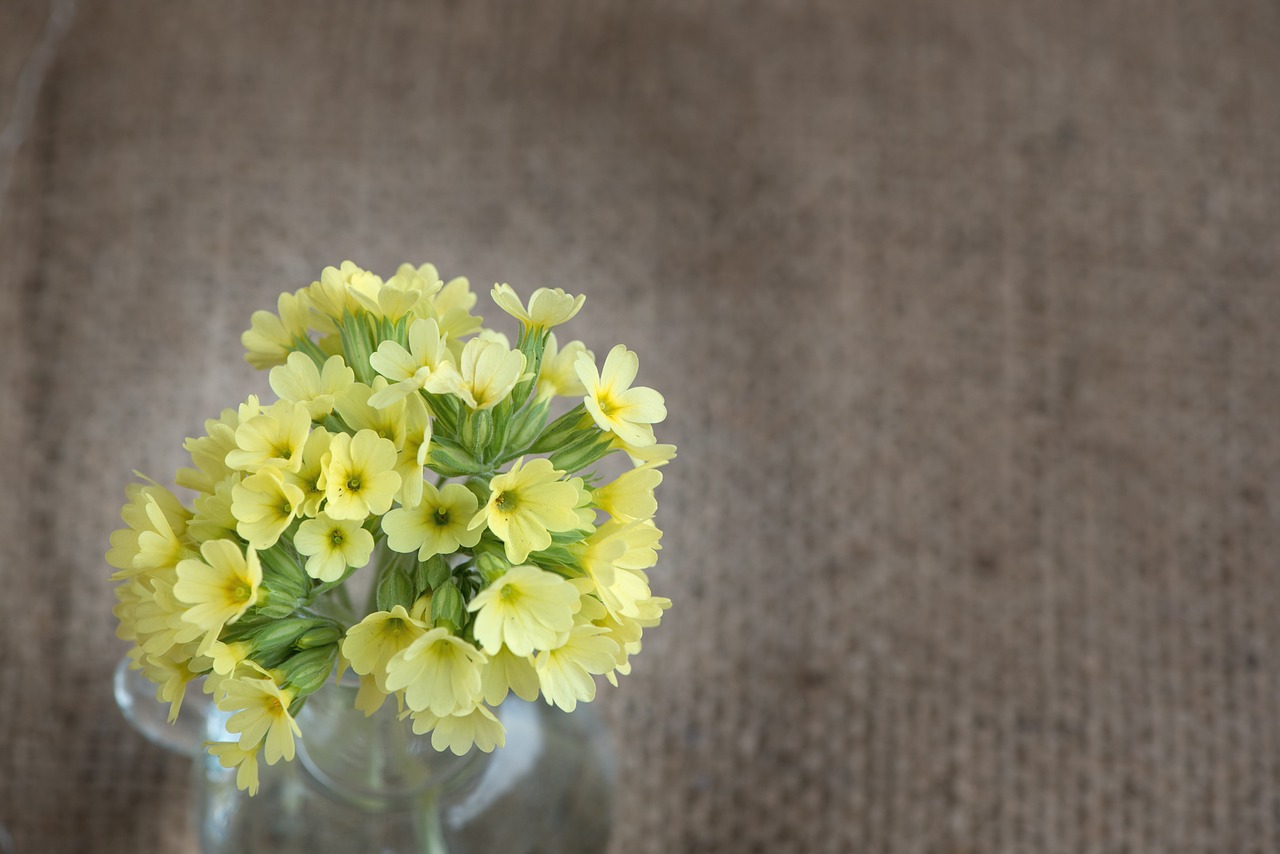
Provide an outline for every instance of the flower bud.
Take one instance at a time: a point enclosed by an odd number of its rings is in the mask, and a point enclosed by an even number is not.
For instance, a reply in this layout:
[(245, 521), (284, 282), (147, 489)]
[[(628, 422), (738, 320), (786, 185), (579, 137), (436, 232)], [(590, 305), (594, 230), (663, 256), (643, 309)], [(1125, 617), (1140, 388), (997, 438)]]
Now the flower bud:
[(576, 472), (598, 461), (610, 453), (613, 449), (612, 439), (597, 428), (594, 428), (594, 433), (587, 433), (567, 446), (551, 454), (548, 459), (558, 469), (571, 473)]
[(593, 423), (583, 404), (579, 404), (568, 412), (558, 418), (545, 428), (529, 448), (527, 452), (535, 454), (554, 451), (572, 441), (582, 425)]
[(313, 649), (336, 643), (343, 635), (342, 630), (335, 624), (319, 625), (308, 630), (296, 640), (295, 645), (299, 650)]
[(485, 467), (469, 452), (455, 445), (447, 445), (436, 439), (431, 445), (428, 466), (437, 473), (449, 477), (460, 477), (485, 471)]
[(487, 551), (476, 554), (476, 567), (485, 580), (486, 584), (490, 584), (508, 571), (511, 567), (511, 563), (503, 556), (495, 552)]
[(455, 584), (450, 581), (433, 592), (431, 606), (433, 622), (437, 625), (444, 625), (456, 631), (461, 628), (465, 621), (465, 605), (460, 592)]
[(509, 439), (507, 444), (514, 451), (520, 451), (532, 444), (546, 425), (546, 419), (550, 404), (549, 400), (536, 403), (518, 413), (514, 416)]
[(488, 409), (470, 413), (465, 418), (463, 422), (460, 437), (463, 446), (478, 460), (484, 458), (487, 446), (494, 433), (494, 424), (493, 413)]
[(283, 676), (283, 687), (290, 687), (296, 689), (299, 696), (306, 696), (313, 693), (323, 686), (331, 674), (337, 657), (338, 645), (334, 643), (319, 648), (309, 649), (297, 653), (278, 665), (278, 669)]

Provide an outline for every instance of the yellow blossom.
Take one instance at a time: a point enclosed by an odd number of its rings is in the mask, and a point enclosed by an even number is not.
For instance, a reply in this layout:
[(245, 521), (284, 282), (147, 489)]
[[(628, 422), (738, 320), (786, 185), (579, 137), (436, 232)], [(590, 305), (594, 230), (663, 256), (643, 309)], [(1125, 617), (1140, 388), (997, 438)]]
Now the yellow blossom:
[(323, 462), (326, 491), (326, 511), (331, 518), (362, 520), (369, 515), (386, 513), (400, 485), (400, 477), (394, 470), (397, 459), (396, 451), (392, 442), (379, 436), (371, 430), (362, 429), (353, 437), (343, 432), (333, 437)]
[(654, 444), (651, 425), (666, 418), (666, 410), (663, 396), (651, 388), (632, 385), (638, 370), (638, 359), (635, 353), (619, 343), (610, 351), (602, 371), (598, 371), (593, 360), (585, 353), (579, 355), (575, 368), (586, 389), (585, 404), (597, 425), (604, 431), (613, 433), (629, 444), (640, 447)]
[(581, 341), (575, 340), (569, 341), (562, 349), (558, 347), (557, 340), (554, 332), (549, 332), (545, 345), (536, 385), (536, 395), (538, 400), (546, 400), (556, 396), (569, 397), (579, 397), (586, 394), (586, 390), (577, 374), (576, 363), (580, 354), (585, 354), (594, 362), (594, 356)]
[(232, 469), (254, 471), (263, 466), (272, 466), (296, 472), (301, 464), (300, 454), (311, 427), (311, 417), (306, 405), (289, 401), (280, 401), (244, 420), (235, 431), (236, 448), (227, 453), (226, 462)]
[(384, 694), (391, 693), (386, 689), (387, 666), (390, 660), (427, 632), (427, 624), (411, 616), (402, 605), (394, 605), (390, 611), (378, 611), (370, 614), (348, 630), (342, 644), (342, 652), (357, 674), (373, 678), (379, 690)]
[(415, 506), (422, 500), (424, 468), (429, 456), (432, 425), (425, 402), (420, 395), (412, 395), (404, 400), (404, 441), (398, 452), (396, 471), (401, 476), (401, 489), (396, 498), (405, 506)]
[(198, 495), (193, 501), (195, 513), (188, 525), (187, 531), (196, 544), (210, 540), (231, 538), (237, 534), (237, 521), (232, 511), (233, 489), (242, 479), (241, 474), (237, 472), (229, 476), (215, 486), (211, 494)]
[(539, 684), (531, 656), (517, 656), (504, 647), (495, 654), (490, 656), (482, 670), (482, 700), (491, 706), (498, 706), (510, 692), (527, 701), (535, 700), (539, 693)]
[(478, 298), (469, 288), (469, 281), (464, 277), (457, 277), (445, 283), (439, 292), (430, 300), (433, 313), (438, 322), (441, 334), (446, 338), (447, 345), (455, 359), (462, 353), (464, 337), (479, 331), (483, 321), (482, 317), (470, 315), (470, 309), (474, 307)]
[(508, 396), (517, 383), (525, 376), (526, 357), (519, 350), (511, 350), (501, 342), (477, 337), (468, 341), (463, 349), (457, 367), (451, 362), (442, 362), (425, 382), (426, 390), (439, 394), (451, 393), (462, 399), (470, 409), (478, 411), (492, 408)]
[(111, 547), (106, 556), (107, 563), (120, 570), (111, 577), (116, 581), (141, 571), (175, 566), (186, 555), (185, 533), (191, 514), (172, 493), (155, 483), (144, 484), (131, 484), (125, 489), (129, 502), (121, 509), (121, 517), (128, 527), (113, 532), (110, 538)]
[(282, 758), (290, 762), (295, 756), (294, 738), (302, 735), (288, 708), (295, 698), (294, 689), (283, 689), (260, 670), (249, 669), (223, 679), (219, 684), (220, 695), (215, 702), (223, 712), (234, 712), (226, 723), (227, 732), (240, 734), (238, 744), (243, 751), (254, 751), (260, 747), (268, 765), (273, 765)]
[(236, 532), (256, 550), (264, 550), (274, 545), (300, 511), (305, 495), (299, 487), (288, 481), (280, 469), (266, 465), (256, 473), (247, 477), (232, 486), (232, 499), (231, 512), (237, 521)]
[(550, 532), (563, 532), (576, 529), (581, 524), (576, 509), (579, 496), (578, 487), (560, 479), (566, 472), (556, 470), (548, 460), (536, 457), (525, 466), (523, 457), (516, 461), (508, 472), (495, 476), (490, 483), (491, 496), (489, 502), (475, 514), (467, 527), (480, 530), (485, 524), (504, 542), (508, 560), (514, 564), (524, 563), (530, 552), (546, 549), (552, 543)]
[(664, 477), (653, 465), (646, 464), (629, 470), (611, 482), (591, 491), (592, 499), (596, 506), (615, 519), (625, 521), (649, 519), (656, 513), (657, 505), (654, 491)]
[(331, 518), (326, 512), (320, 512), (316, 518), (303, 521), (294, 537), (294, 546), (299, 553), (308, 557), (305, 568), (308, 575), (322, 582), (337, 581), (349, 567), (362, 567), (367, 564), (374, 548), (373, 536), (363, 528), (358, 520)]
[(379, 436), (392, 442), (398, 451), (403, 447), (405, 440), (405, 423), (406, 401), (401, 399), (388, 403), (380, 408), (371, 405), (370, 401), (375, 394), (387, 388), (386, 378), (374, 377), (373, 386), (357, 382), (350, 385), (336, 398), (335, 407), (339, 414), (352, 431), (371, 430)]
[(476, 703), (481, 691), (480, 667), (485, 661), (484, 654), (466, 641), (451, 634), (443, 626), (427, 632), (391, 657), (387, 665), (386, 687), (389, 691), (404, 690), (406, 704), (414, 711), (428, 710), (440, 718), (461, 711), (469, 711)]
[(323, 269), (320, 280), (312, 283), (305, 291), (307, 297), (321, 315), (340, 323), (345, 314), (355, 314), (365, 307), (361, 297), (375, 299), (382, 286), (381, 278), (345, 259), (338, 268), (330, 266)]
[(580, 624), (574, 626), (563, 645), (551, 650), (545, 650), (536, 655), (535, 666), (542, 693), (548, 703), (553, 704), (567, 712), (572, 712), (579, 701), (588, 702), (595, 698), (596, 688), (592, 675), (605, 674), (614, 669), (618, 645), (609, 637), (607, 629), (590, 624)]
[(321, 370), (312, 358), (300, 352), (294, 352), (288, 356), (286, 364), (272, 368), (269, 375), (269, 383), (280, 399), (304, 404), (312, 421), (321, 421), (333, 411), (336, 396), (354, 381), (354, 373), (341, 356), (329, 356)]
[(256, 795), (259, 787), (258, 755), (260, 750), (256, 747), (249, 750), (243, 749), (238, 742), (218, 742), (206, 744), (211, 755), (215, 756), (223, 768), (236, 768), (236, 784), (238, 789), (245, 791), (251, 796)]
[(504, 645), (516, 656), (528, 656), (538, 649), (549, 649), (557, 645), (558, 636), (570, 630), (579, 595), (574, 586), (560, 576), (533, 566), (523, 565), (513, 567), (473, 597), (466, 609), (478, 613), (474, 623), (474, 634), (486, 653), (492, 656)]
[(186, 439), (183, 446), (190, 454), (197, 468), (183, 468), (178, 471), (175, 480), (178, 485), (208, 494), (234, 470), (224, 462), (227, 454), (236, 448), (235, 431), (240, 422), (238, 412), (230, 407), (222, 411), (219, 419), (209, 419), (205, 421), (206, 436)]
[(482, 534), (483, 528), (468, 529), (468, 526), (476, 512), (478, 502), (473, 493), (461, 484), (449, 483), (438, 489), (433, 484), (423, 482), (421, 500), (416, 506), (396, 508), (387, 513), (382, 520), (382, 527), (388, 538), (386, 543), (392, 550), (402, 553), (418, 552), (419, 560), (425, 560), (437, 554), (451, 555), (461, 546), (469, 548), (475, 546)]
[[(635, 446), (627, 443), (614, 434), (612, 442), (612, 448), (627, 453), (634, 467), (648, 464), (656, 467), (665, 465), (676, 457), (677, 447), (671, 444), (657, 444), (656, 439), (651, 443), (644, 446)], [(650, 427), (649, 434), (653, 433)]]
[(239, 619), (256, 600), (262, 577), (261, 567), (256, 553), (251, 547), (245, 553), (231, 540), (213, 540), (201, 545), (202, 560), (186, 559), (177, 566), (178, 581), (173, 588), (174, 597), (188, 605), (181, 618), (205, 633), (205, 640), (201, 646), (202, 653), (214, 642), (225, 625)]
[(262, 310), (254, 312), (251, 318), (252, 327), (241, 335), (241, 341), (247, 352), (245, 358), (254, 368), (263, 369), (284, 363), (288, 354), (295, 348), (295, 339), (306, 336), (309, 307), (305, 294), (301, 290), (292, 294), (283, 292), (277, 301), (278, 315)]
[(491, 294), (493, 300), (501, 309), (518, 320), (529, 329), (546, 330), (566, 322), (577, 314), (585, 301), (585, 296), (568, 294), (562, 289), (537, 288), (531, 295), (527, 309), (520, 301), (518, 296), (510, 286), (505, 284), (494, 284)]
[(384, 340), (370, 357), (370, 366), (393, 384), (369, 397), (369, 405), (375, 408), (381, 408), (423, 388), (426, 382), (443, 362), (452, 359), (435, 318), (415, 320), (408, 329), (409, 351), (394, 340)]
[(414, 734), (432, 733), (431, 743), (434, 749), (442, 752), (447, 749), (456, 755), (461, 756), (468, 752), (473, 746), (486, 753), (505, 745), (505, 728), (489, 708), (482, 705), (477, 705), (468, 711), (442, 717), (437, 716), (428, 711), (419, 711), (412, 714)]
[(315, 427), (308, 436), (302, 450), (300, 466), (296, 472), (286, 472), (287, 480), (302, 491), (303, 497), (299, 512), (302, 516), (313, 517), (318, 513), (320, 505), (325, 497), (325, 486), (323, 480), (323, 460), (328, 451), (332, 436), (328, 431), (321, 427)]

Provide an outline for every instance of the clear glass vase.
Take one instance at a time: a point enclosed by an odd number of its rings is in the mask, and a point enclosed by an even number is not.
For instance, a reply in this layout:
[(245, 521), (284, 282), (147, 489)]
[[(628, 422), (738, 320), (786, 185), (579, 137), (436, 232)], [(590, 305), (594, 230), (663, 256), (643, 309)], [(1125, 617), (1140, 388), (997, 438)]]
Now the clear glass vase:
[(261, 767), (260, 790), (253, 798), (235, 788), (234, 775), (203, 750), (203, 742), (235, 740), (224, 729), (225, 718), (192, 684), (177, 723), (170, 727), (165, 718), (167, 706), (154, 701), (154, 687), (124, 661), (116, 671), (115, 696), (127, 719), (150, 740), (192, 757), (196, 819), (202, 850), (208, 854), (270, 851), (274, 854), (352, 852), (436, 854), (582, 854), (605, 851), (612, 822), (614, 764), (610, 740), (601, 720), (589, 704), (568, 715), (543, 703), (527, 703), (511, 696), (495, 711), (506, 728), (506, 745), (487, 755), (475, 749), (461, 757), (432, 749), (429, 736), (413, 735), (409, 722), (397, 719), (392, 701), (369, 718), (354, 708), (356, 685), (330, 684), (309, 699), (298, 720), (303, 734), (295, 761)]

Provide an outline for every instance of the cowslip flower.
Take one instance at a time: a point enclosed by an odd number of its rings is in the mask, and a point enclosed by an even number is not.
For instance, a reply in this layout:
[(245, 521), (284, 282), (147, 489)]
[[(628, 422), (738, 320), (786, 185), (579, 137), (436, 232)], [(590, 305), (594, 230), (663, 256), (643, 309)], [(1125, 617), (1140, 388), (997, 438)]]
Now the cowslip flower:
[(300, 729), (288, 709), (295, 696), (293, 689), (282, 688), (259, 668), (246, 668), (246, 672), (236, 673), (220, 681), (218, 687), (220, 695), (216, 700), (217, 707), (224, 712), (235, 712), (226, 723), (227, 732), (240, 734), (239, 747), (246, 751), (255, 751), (260, 747), (268, 765), (273, 765), (281, 759), (291, 761), (295, 754), (294, 738), (301, 736)]
[(257, 553), (251, 548), (243, 552), (235, 542), (228, 540), (213, 540), (201, 545), (202, 560), (186, 559), (177, 565), (177, 583), (173, 585), (173, 595), (188, 606), (182, 613), (182, 619), (204, 632), (205, 639), (201, 646), (203, 652), (217, 639), (224, 626), (239, 619), (256, 600), (263, 576)]
[(510, 349), (500, 341), (476, 337), (468, 341), (463, 349), (457, 367), (451, 362), (442, 362), (425, 383), (426, 390), (438, 394), (453, 394), (462, 399), (469, 408), (476, 411), (490, 409), (507, 397), (515, 386), (525, 375), (526, 357), (522, 352)]
[(546, 459), (536, 457), (526, 465), (523, 457), (516, 461), (508, 472), (494, 477), (490, 483), (490, 501), (474, 515), (468, 528), (477, 529), (486, 525), (504, 542), (507, 558), (514, 564), (523, 563), (531, 552), (545, 550), (551, 543), (551, 532), (572, 531), (581, 524), (576, 509), (580, 493), (577, 486), (559, 479), (566, 473), (558, 470)]
[(576, 363), (579, 355), (586, 354), (594, 363), (594, 355), (581, 341), (571, 340), (560, 349), (554, 332), (549, 332), (547, 338), (536, 383), (536, 399), (547, 400), (556, 396), (567, 397), (580, 397), (586, 394), (586, 390), (577, 374)]
[(287, 480), (282, 470), (271, 466), (265, 466), (256, 473), (245, 478), (232, 486), (231, 512), (237, 521), (236, 532), (255, 549), (264, 550), (274, 545), (299, 512), (305, 496), (302, 489)]
[(305, 404), (288, 401), (279, 401), (271, 406), (243, 420), (235, 432), (236, 448), (228, 452), (226, 458), (227, 465), (236, 470), (254, 471), (263, 466), (273, 466), (296, 472), (300, 465), (300, 454), (311, 427), (311, 416)]
[(209, 752), (218, 759), (223, 768), (236, 768), (236, 784), (238, 789), (245, 791), (251, 796), (255, 796), (259, 788), (258, 748), (247, 750), (241, 747), (238, 742), (216, 742), (208, 745)]
[(387, 664), (386, 688), (390, 691), (404, 690), (405, 702), (414, 711), (427, 710), (438, 717), (469, 711), (475, 706), (481, 692), (480, 669), (485, 660), (484, 654), (466, 641), (449, 633), (447, 629), (439, 627), (430, 630), (391, 657)]
[(493, 301), (505, 312), (518, 320), (531, 330), (546, 330), (572, 319), (580, 311), (586, 296), (568, 294), (562, 289), (537, 288), (530, 296), (527, 309), (521, 302), (515, 291), (507, 284), (494, 284), (491, 294)]
[(389, 509), (395, 494), (400, 486), (400, 476), (394, 471), (397, 455), (393, 443), (364, 428), (352, 436), (345, 433), (336, 434), (331, 441), (323, 463), (326, 501), (325, 509), (331, 518), (362, 520), (372, 514), (383, 514)]
[(478, 501), (472, 492), (461, 484), (449, 483), (438, 489), (432, 484), (423, 482), (420, 502), (416, 506), (393, 509), (383, 517), (382, 527), (388, 538), (387, 545), (394, 551), (402, 553), (418, 552), (419, 560), (426, 560), (436, 554), (450, 555), (460, 548), (476, 546), (484, 531), (479, 527), (470, 530), (468, 526), (476, 512)]
[(277, 300), (278, 315), (265, 310), (255, 311), (251, 318), (251, 329), (242, 334), (241, 341), (246, 350), (245, 358), (254, 368), (263, 369), (284, 363), (288, 354), (294, 349), (295, 339), (306, 336), (308, 315), (310, 310), (304, 292), (300, 290), (292, 294), (283, 292)]
[(613, 433), (629, 444), (641, 447), (655, 444), (651, 425), (666, 419), (666, 410), (663, 396), (652, 388), (632, 385), (638, 370), (638, 356), (619, 343), (609, 352), (602, 370), (597, 370), (593, 360), (585, 353), (579, 354), (575, 369), (586, 390), (584, 401), (586, 408), (600, 429)]
[(474, 634), (486, 653), (492, 656), (504, 645), (516, 656), (527, 656), (539, 649), (549, 649), (555, 647), (560, 636), (572, 628), (579, 594), (573, 585), (560, 576), (533, 566), (522, 565), (513, 567), (491, 583), (489, 587), (477, 593), (468, 606), (469, 611), (478, 612), (474, 624)]
[(589, 624), (580, 624), (573, 627), (563, 645), (554, 649), (541, 651), (534, 662), (543, 695), (547, 702), (569, 713), (575, 709), (578, 702), (588, 702), (595, 698), (596, 687), (592, 676), (608, 673), (614, 668), (618, 645), (609, 636), (606, 628)]
[(320, 512), (315, 518), (303, 521), (294, 537), (294, 545), (298, 553), (308, 557), (305, 568), (308, 575), (322, 582), (338, 581), (348, 567), (362, 567), (368, 562), (374, 547), (373, 535), (363, 528), (358, 520), (346, 519), (334, 519), (324, 512)]
[(431, 732), (432, 736), (431, 742), (434, 749), (442, 752), (447, 749), (456, 755), (461, 756), (468, 752), (473, 746), (486, 753), (505, 745), (505, 728), (491, 710), (482, 705), (477, 705), (469, 711), (443, 717), (439, 717), (427, 711), (412, 712), (413, 733), (421, 735)]
[(593, 503), (614, 519), (623, 521), (646, 520), (653, 517), (658, 506), (653, 492), (661, 482), (664, 474), (651, 464), (646, 464), (627, 471), (614, 480), (590, 491)]
[(380, 409), (422, 388), (441, 364), (453, 358), (446, 346), (445, 337), (441, 335), (438, 323), (434, 318), (415, 320), (408, 329), (409, 347), (408, 351), (396, 341), (383, 341), (370, 357), (370, 366), (393, 384), (369, 397), (369, 405)]
[(322, 369), (318, 368), (312, 358), (300, 352), (293, 352), (288, 356), (285, 364), (271, 369), (269, 376), (269, 384), (281, 400), (286, 400), (305, 405), (313, 422), (322, 420), (333, 411), (336, 396), (355, 380), (355, 374), (341, 356), (335, 355), (327, 359)]
[(377, 686), (384, 694), (389, 693), (386, 688), (387, 665), (394, 656), (406, 649), (429, 630), (426, 623), (411, 616), (402, 605), (395, 605), (388, 611), (377, 611), (368, 615), (348, 630), (341, 646), (343, 654), (357, 674), (373, 678)]
[(482, 700), (491, 706), (498, 706), (510, 692), (527, 701), (533, 701), (539, 695), (539, 684), (531, 656), (517, 656), (506, 648), (502, 648), (495, 654), (489, 656), (482, 670)]

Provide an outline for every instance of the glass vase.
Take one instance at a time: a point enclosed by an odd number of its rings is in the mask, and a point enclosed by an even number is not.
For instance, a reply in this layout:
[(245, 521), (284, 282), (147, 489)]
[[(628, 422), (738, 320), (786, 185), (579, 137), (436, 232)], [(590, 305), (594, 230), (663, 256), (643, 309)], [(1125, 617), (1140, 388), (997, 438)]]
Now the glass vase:
[(236, 740), (224, 730), (225, 718), (192, 684), (176, 725), (166, 723), (167, 705), (155, 702), (154, 687), (124, 661), (116, 671), (115, 696), (127, 719), (150, 740), (192, 757), (196, 827), (204, 854), (259, 851), (306, 854), (369, 852), (403, 854), (583, 854), (605, 851), (612, 821), (614, 763), (606, 727), (589, 704), (569, 715), (543, 703), (528, 703), (511, 696), (495, 711), (506, 729), (506, 745), (488, 754), (473, 750), (461, 757), (434, 750), (428, 736), (414, 735), (408, 720), (398, 720), (393, 701), (368, 718), (354, 707), (356, 684), (329, 684), (310, 698), (297, 719), (302, 732), (295, 761), (260, 766), (260, 789), (253, 798), (235, 788), (235, 771), (225, 769), (203, 749), (203, 742)]

